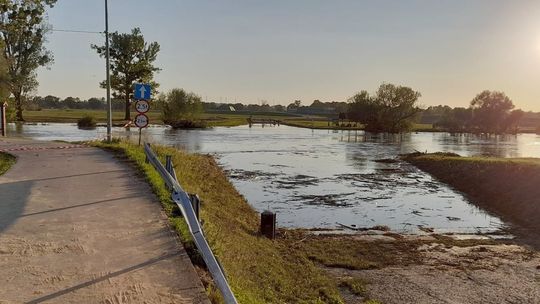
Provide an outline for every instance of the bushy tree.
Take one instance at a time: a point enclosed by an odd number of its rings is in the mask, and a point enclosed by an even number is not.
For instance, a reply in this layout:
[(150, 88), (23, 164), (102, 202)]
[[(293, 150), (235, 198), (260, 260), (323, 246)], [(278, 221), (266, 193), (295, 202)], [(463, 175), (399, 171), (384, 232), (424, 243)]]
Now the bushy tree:
[(287, 106), (287, 110), (290, 111), (294, 111), (301, 107), (301, 100), (295, 100), (295, 101)]
[[(9, 97), (10, 93), (10, 84), (8, 70), (8, 66), (6, 60), (3, 56), (0, 56), (0, 104), (4, 101)], [(0, 41), (0, 49), (3, 49), (3, 45), (4, 45), (2, 41)]]
[(174, 127), (196, 127), (203, 109), (201, 97), (193, 93), (188, 93), (182, 89), (174, 89), (165, 94), (161, 94), (158, 102), (161, 104), (162, 110), (162, 118), (163, 122)]
[(446, 106), (444, 111), (441, 116), (438, 122), (434, 124), (435, 126), (446, 130), (450, 132), (457, 133), (467, 132), (470, 129), (472, 116), (472, 109), (468, 108), (458, 107), (453, 109), (447, 106)]
[(351, 98), (350, 97), (348, 115), (349, 119), (359, 122), (365, 125), (366, 130), (372, 132), (382, 132), (397, 133), (409, 130), (416, 116), (420, 111), (416, 104), (421, 94), (408, 87), (401, 86), (397, 86), (393, 84), (383, 83), (379, 88), (374, 96), (370, 96), (367, 91), (362, 91)]
[(2, 40), (2, 54), (7, 64), (9, 80), (9, 90), (14, 96), (16, 112), (16, 120), (23, 121), (23, 103), (26, 95), (37, 87), (38, 83), (36, 77), (36, 72), (39, 67), (48, 65), (52, 62), (53, 58), (51, 53), (44, 48), (45, 36), (47, 29), (44, 19), (45, 11), (47, 7), (52, 7), (56, 2), (56, 0), (0, 0), (0, 40)]
[[(147, 43), (139, 28), (135, 28), (129, 33), (121, 33), (115, 32), (110, 35), (111, 84), (114, 98), (123, 99), (125, 103), (125, 115), (124, 119), (131, 120), (130, 109), (130, 102), (133, 95), (133, 87), (135, 82), (139, 82), (150, 83), (155, 94), (158, 87), (157, 83), (153, 81), (154, 74), (161, 70), (153, 65), (161, 46), (157, 42)], [(106, 50), (105, 46), (91, 45), (101, 57), (106, 57)], [(100, 85), (104, 88), (107, 86), (104, 80)]]
[(498, 134), (506, 132), (512, 123), (513, 124), (520, 114), (515, 112), (510, 119), (511, 112), (514, 108), (514, 105), (512, 101), (506, 94), (502, 92), (485, 90), (477, 95), (471, 102), (470, 106), (472, 110), (472, 118), (471, 125), (476, 131), (484, 133), (491, 133)]

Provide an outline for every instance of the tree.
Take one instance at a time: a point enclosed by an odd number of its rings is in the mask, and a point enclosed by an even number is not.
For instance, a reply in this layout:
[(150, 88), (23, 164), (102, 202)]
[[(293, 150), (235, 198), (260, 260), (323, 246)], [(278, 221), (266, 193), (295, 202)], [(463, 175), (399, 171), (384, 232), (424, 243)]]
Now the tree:
[(51, 53), (44, 48), (45, 36), (47, 29), (44, 19), (45, 11), (47, 7), (52, 7), (56, 2), (56, 0), (0, 0), (0, 38), (3, 44), (2, 50), (3, 56), (7, 64), (9, 80), (9, 90), (13, 95), (15, 100), (16, 114), (16, 119), (23, 122), (23, 103), (26, 95), (37, 87), (38, 83), (36, 79), (36, 71), (39, 67), (48, 65), (52, 62), (53, 58)]
[(363, 90), (355, 95), (349, 99), (349, 106), (347, 115), (348, 119), (354, 121), (359, 122), (365, 125), (372, 125), (377, 123), (378, 118), (378, 114), (377, 112), (379, 108), (374, 98), (371, 97), (367, 91)]
[(105, 100), (102, 98), (98, 98), (92, 97), (94, 98), (90, 98), (87, 103), (88, 103), (88, 108), (91, 109), (103, 109), (105, 105)]
[(516, 109), (516, 110), (511, 111), (504, 122), (506, 131), (510, 131), (511, 133), (516, 134), (518, 131), (518, 125), (521, 120), (525, 114), (525, 112), (520, 109)]
[(39, 105), (40, 107), (45, 108), (61, 108), (62, 106), (62, 104), (60, 98), (55, 96), (48, 95), (40, 100)]
[[(111, 84), (114, 97), (125, 101), (125, 115), (124, 119), (131, 120), (130, 109), (130, 101), (133, 95), (133, 86), (135, 82), (151, 83), (153, 91), (157, 90), (158, 84), (152, 80), (155, 73), (162, 70), (154, 66), (154, 62), (160, 49), (160, 45), (156, 42), (148, 44), (145, 40), (139, 28), (135, 28), (128, 34), (122, 34), (115, 32), (110, 35)], [(91, 45), (101, 57), (106, 57), (106, 50), (105, 46)], [(104, 80), (100, 85), (104, 88), (107, 86)]]
[(440, 119), (434, 124), (436, 127), (440, 127), (450, 132), (455, 133), (467, 132), (470, 128), (471, 121), (472, 117), (472, 109), (469, 108), (457, 107), (453, 109), (445, 105), (444, 111), (441, 115)]
[(287, 110), (290, 111), (294, 111), (301, 107), (301, 100), (295, 100), (295, 101), (287, 106)]
[(504, 133), (510, 126), (510, 124), (515, 124), (515, 120), (518, 115), (509, 120), (510, 112), (514, 107), (512, 100), (502, 92), (485, 90), (477, 95), (470, 103), (473, 114), (471, 124), (476, 131), (484, 133), (499, 134)]
[(325, 104), (319, 100), (317, 99), (315, 100), (314, 100), (312, 104), (309, 106), (312, 108), (324, 108), (325, 106)]
[[(10, 88), (10, 84), (8, 70), (8, 66), (6, 60), (3, 56), (0, 56), (0, 103), (2, 103), (5, 99), (9, 97), (10, 93), (9, 88)], [(0, 48), (3, 48), (3, 43), (4, 42), (0, 41)]]
[(375, 96), (370, 96), (367, 91), (362, 91), (349, 99), (349, 110), (348, 115), (350, 119), (364, 124), (367, 131), (376, 132), (384, 132), (397, 133), (409, 130), (416, 116), (420, 111), (416, 104), (421, 94), (408, 87), (398, 86), (391, 84), (383, 83), (377, 91)]
[(161, 94), (159, 102), (162, 106), (162, 119), (165, 124), (168, 124), (174, 127), (182, 128), (187, 127), (198, 127), (199, 117), (203, 110), (202, 102), (200, 96), (193, 93), (188, 93), (182, 89), (174, 89), (166, 94)]

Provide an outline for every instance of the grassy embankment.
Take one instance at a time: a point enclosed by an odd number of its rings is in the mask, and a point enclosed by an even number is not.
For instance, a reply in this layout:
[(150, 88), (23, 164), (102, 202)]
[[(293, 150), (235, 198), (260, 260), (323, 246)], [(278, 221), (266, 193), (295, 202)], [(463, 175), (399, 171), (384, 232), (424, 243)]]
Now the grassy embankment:
[(530, 158), (503, 158), (481, 157), (461, 157), (455, 154), (436, 153), (432, 154), (413, 154), (403, 157), (409, 162), (462, 192), (466, 194), (471, 201), (482, 208), (499, 216), (505, 221), (515, 224), (529, 232), (533, 232), (537, 234), (540, 230), (540, 200), (540, 159)]
[(15, 163), (16, 159), (15, 157), (11, 155), (6, 153), (0, 152), (0, 175), (4, 174), (11, 166)]
[[(342, 303), (336, 282), (327, 276), (315, 263), (299, 252), (290, 248), (288, 242), (272, 241), (258, 235), (259, 216), (232, 185), (212, 157), (186, 153), (175, 149), (155, 146), (154, 148), (160, 157), (168, 154), (172, 155), (179, 181), (186, 191), (199, 194), (202, 201), (201, 215), (206, 236), (214, 252), (224, 267), (234, 292), (240, 303)], [(163, 185), (161, 178), (151, 165), (146, 164), (143, 150), (139, 147), (123, 142), (110, 145), (96, 142), (97, 146), (116, 151), (133, 162), (142, 171), (161, 201), (172, 225), (180, 235), (196, 264), (199, 259), (193, 255), (193, 245), (190, 240), (187, 227), (175, 205), (171, 202), (169, 193)], [(217, 299), (217, 292), (209, 287), (210, 298)]]
[[(292, 118), (294, 119), (285, 119), (281, 120), (282, 124), (296, 127), (313, 129), (336, 130), (363, 130), (364, 126), (360, 124), (356, 126), (352, 122), (350, 127), (344, 126), (338, 126), (331, 124), (329, 125), (327, 120), (320, 119), (316, 120), (302, 119)], [(440, 130), (433, 128), (432, 124), (419, 124), (415, 123), (412, 127), (411, 131), (416, 132), (440, 132)], [(344, 125), (350, 125), (347, 121)]]
[[(247, 124), (247, 119), (251, 116), (256, 119), (266, 119), (279, 120), (282, 124), (297, 127), (315, 129), (346, 130), (361, 130), (363, 126), (342, 127), (329, 124), (327, 118), (314, 116), (312, 117), (305, 116), (269, 113), (203, 113), (201, 119), (210, 127), (215, 127), (222, 126), (227, 127), (238, 126)], [(86, 115), (92, 116), (97, 122), (102, 124), (106, 123), (106, 112), (102, 110), (73, 110), (69, 109), (63, 110), (44, 109), (40, 111), (25, 111), (24, 116), (26, 121), (32, 123), (50, 123), (54, 122), (61, 123), (76, 123), (78, 120)], [(124, 125), (124, 111), (113, 111), (113, 124), (118, 125)], [(148, 115), (152, 124), (163, 124), (160, 112), (150, 111)], [(412, 131), (435, 131), (430, 124), (415, 124)]]

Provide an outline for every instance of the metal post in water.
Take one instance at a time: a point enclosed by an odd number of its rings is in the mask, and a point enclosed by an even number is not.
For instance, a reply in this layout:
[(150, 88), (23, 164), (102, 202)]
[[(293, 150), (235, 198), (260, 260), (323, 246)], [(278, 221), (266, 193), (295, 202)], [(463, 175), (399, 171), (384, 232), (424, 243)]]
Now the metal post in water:
[(265, 211), (261, 213), (261, 223), (260, 230), (261, 234), (265, 236), (270, 239), (275, 239), (276, 233), (276, 214), (268, 210), (265, 210)]
[[(107, 141), (111, 143), (112, 137), (112, 108), (111, 95), (110, 66), (109, 34), (108, 17), (108, 2), (109, 1), (105, 0), (105, 26), (106, 54), (106, 90), (107, 112)], [(140, 137), (139, 139), (139, 146), (140, 144)]]
[(6, 111), (7, 103), (2, 103), (0, 106), (0, 122), (1, 136), (5, 137), (6, 135), (7, 122), (6, 119)]

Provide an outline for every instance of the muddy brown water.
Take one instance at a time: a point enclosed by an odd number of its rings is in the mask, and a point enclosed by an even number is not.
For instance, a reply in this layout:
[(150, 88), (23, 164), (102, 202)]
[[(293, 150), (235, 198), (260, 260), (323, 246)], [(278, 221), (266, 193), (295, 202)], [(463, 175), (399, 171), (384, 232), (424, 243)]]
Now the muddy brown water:
[[(365, 134), (361, 131), (344, 131), (312, 130), (283, 126), (214, 128), (209, 130), (175, 130), (164, 127), (154, 126), (143, 131), (146, 141), (175, 146), (194, 152), (209, 153), (215, 155), (237, 188), (257, 211), (268, 209), (277, 212), (278, 224), (283, 227), (322, 228), (337, 228), (341, 224), (357, 227), (387, 226), (394, 231), (405, 233), (418, 233), (421, 227), (432, 228), (437, 232), (457, 232), (462, 233), (493, 232), (505, 227), (501, 220), (470, 204), (464, 196), (412, 166), (396, 159), (399, 154), (417, 151), (427, 152), (444, 151), (457, 153), (464, 156), (477, 155), (487, 155), (505, 157), (540, 157), (540, 136), (529, 134), (513, 136), (484, 137), (469, 135), (453, 135), (446, 133), (412, 133), (399, 136)], [(73, 124), (39, 124), (35, 125), (10, 125), (8, 130), (12, 136), (22, 136), (36, 139), (76, 141), (105, 137), (105, 129), (80, 130)], [(114, 135), (136, 138), (136, 129), (129, 132), (116, 127)]]

